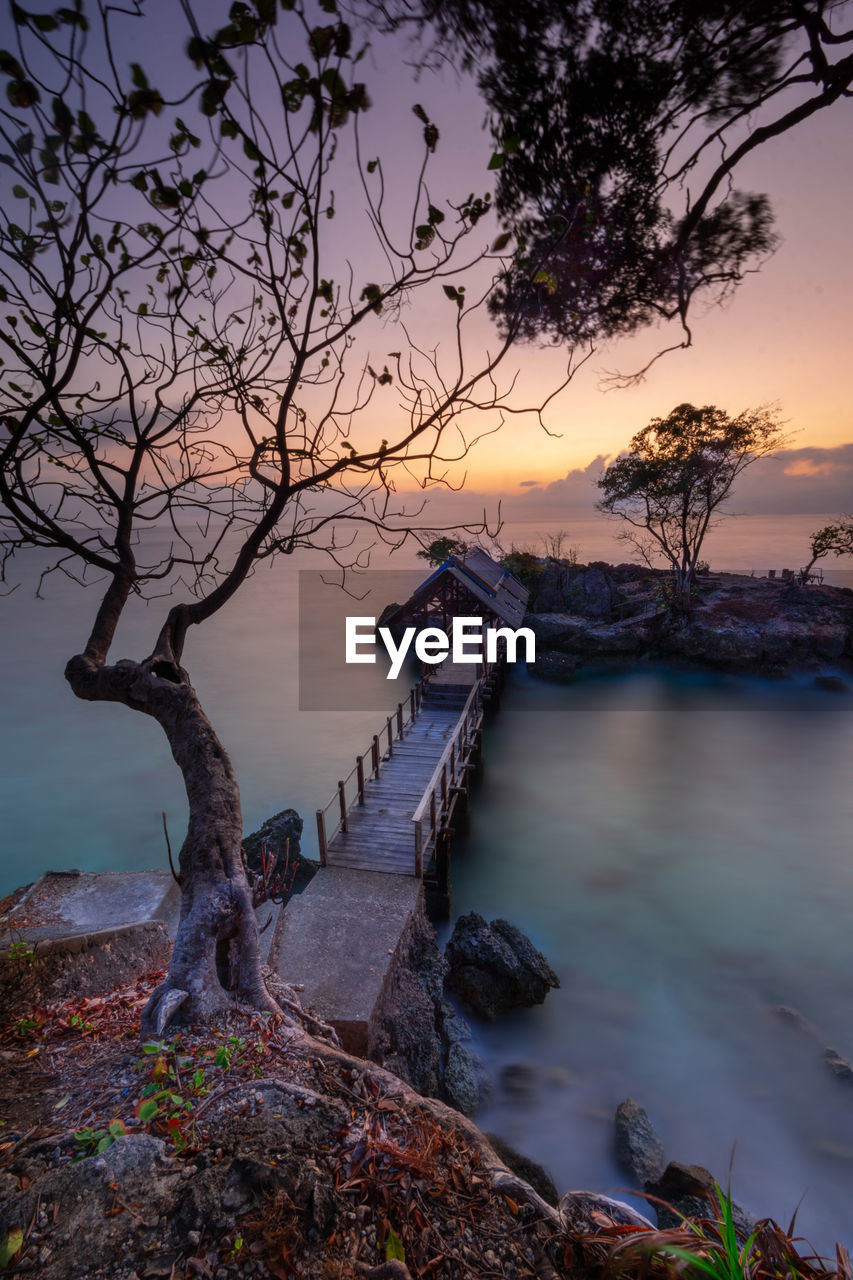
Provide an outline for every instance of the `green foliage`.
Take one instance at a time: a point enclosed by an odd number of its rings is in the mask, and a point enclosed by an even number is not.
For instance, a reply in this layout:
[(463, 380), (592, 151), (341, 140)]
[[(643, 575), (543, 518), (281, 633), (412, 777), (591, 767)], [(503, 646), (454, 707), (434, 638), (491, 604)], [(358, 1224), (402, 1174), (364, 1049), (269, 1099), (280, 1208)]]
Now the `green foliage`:
[(500, 560), (501, 566), (519, 580), (527, 589), (533, 589), (545, 570), (539, 557), (532, 552), (514, 548)]
[(23, 1244), (23, 1231), (19, 1228), (10, 1228), (4, 1235), (0, 1244), (0, 1268), (7, 1268), (21, 1249)]
[(8, 950), (8, 958), (28, 964), (32, 964), (35, 959), (35, 952), (32, 944), (19, 940), (11, 943)]
[[(702, 1243), (704, 1247), (702, 1253), (672, 1245), (664, 1246), (661, 1252), (688, 1264), (690, 1272), (707, 1277), (711, 1280), (749, 1280), (750, 1274), (749, 1264), (758, 1233), (754, 1231), (742, 1245), (734, 1223), (731, 1191), (724, 1193), (716, 1182), (715, 1189), (718, 1205), (717, 1240), (707, 1240), (703, 1237)], [(686, 1225), (697, 1234), (701, 1234), (698, 1228), (686, 1221)]]
[(120, 1138), (126, 1134), (125, 1124), (120, 1120), (116, 1119), (110, 1123), (108, 1127), (100, 1129), (86, 1128), (75, 1131), (74, 1135), (75, 1145), (75, 1153), (72, 1159), (72, 1163), (76, 1163), (93, 1155), (102, 1153), (110, 1147)]
[(405, 1263), (406, 1259), (405, 1250), (401, 1239), (392, 1227), (389, 1225), (385, 1248), (385, 1257), (386, 1261), (396, 1260)]
[(452, 556), (463, 557), (469, 549), (465, 542), (448, 535), (443, 535), (435, 539), (426, 547), (417, 552), (418, 557), (427, 560), (431, 566), (438, 567)]

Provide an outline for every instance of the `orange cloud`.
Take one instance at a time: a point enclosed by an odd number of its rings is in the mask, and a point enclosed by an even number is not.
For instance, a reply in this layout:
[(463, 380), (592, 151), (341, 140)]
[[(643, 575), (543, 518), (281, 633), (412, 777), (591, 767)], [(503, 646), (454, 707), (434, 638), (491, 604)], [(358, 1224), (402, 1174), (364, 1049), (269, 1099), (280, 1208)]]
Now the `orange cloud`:
[(784, 469), (784, 475), (793, 476), (813, 477), (830, 474), (839, 471), (849, 471), (853, 469), (850, 465), (833, 461), (816, 462), (813, 458), (799, 458)]

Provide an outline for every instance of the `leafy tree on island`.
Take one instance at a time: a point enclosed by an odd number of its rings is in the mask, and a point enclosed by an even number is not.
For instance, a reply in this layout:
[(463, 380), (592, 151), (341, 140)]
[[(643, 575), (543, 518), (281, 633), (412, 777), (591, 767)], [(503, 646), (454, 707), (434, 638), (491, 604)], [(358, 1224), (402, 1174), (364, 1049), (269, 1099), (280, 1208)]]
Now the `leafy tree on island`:
[[(16, 51), (0, 54), (7, 103), (0, 114), (5, 185), (0, 233), (0, 337), (3, 361), (0, 412), (0, 560), (5, 581), (23, 549), (41, 551), (42, 580), (56, 570), (100, 591), (91, 633), (65, 670), (72, 691), (83, 700), (118, 702), (159, 722), (182, 774), (189, 802), (189, 826), (180, 854), (181, 917), (168, 976), (145, 1008), (143, 1028), (159, 1034), (172, 1016), (213, 1020), (228, 1000), (279, 1012), (262, 979), (254, 907), (263, 888), (250, 882), (243, 856), (240, 796), (232, 765), (201, 704), (184, 663), (188, 634), (230, 602), (258, 564), (307, 546), (324, 548), (342, 564), (342, 524), (400, 539), (408, 529), (394, 498), (394, 476), (402, 471), (422, 485), (443, 479), (449, 461), (465, 455), (472, 435), (467, 426), (502, 409), (495, 371), (512, 342), (512, 330), (471, 370), (464, 336), (481, 301), (468, 302), (458, 271), (490, 257), (478, 225), (490, 202), (474, 194), (455, 205), (427, 187), (426, 173), (439, 141), (438, 129), (419, 104), (410, 122), (422, 155), (406, 205), (399, 179), (363, 147), (357, 123), (370, 105), (351, 29), (328, 0), (319, 26), (308, 3), (233, 3), (227, 22), (211, 35), (203, 32), (188, 0), (182, 0), (187, 59), (175, 34), (156, 77), (127, 55), (160, 37), (145, 15), (97, 2), (35, 15), (13, 5)], [(109, 660), (116, 629), (130, 599), (172, 596), (154, 626), (151, 652), (137, 660)], [(412, 341), (414, 302), (424, 290), (445, 308), (446, 355)], [(396, 431), (360, 426), (392, 394)], [(352, 239), (358, 206), (332, 180), (360, 190), (367, 236)], [(386, 214), (392, 185), (396, 216)]]
[(434, 567), (440, 566), (451, 556), (463, 557), (469, 549), (467, 543), (463, 541), (448, 535), (444, 535), (436, 538), (427, 546), (417, 552), (417, 557), (427, 560), (430, 565)]
[(845, 555), (853, 555), (853, 516), (844, 516), (834, 523), (824, 527), (812, 534), (810, 540), (811, 559), (801, 571), (800, 577), (802, 582), (807, 582), (813, 566), (817, 561), (830, 555), (837, 557)]
[(664, 419), (654, 419), (632, 438), (628, 452), (609, 465), (598, 484), (603, 496), (596, 507), (604, 513), (618, 517), (629, 527), (619, 536), (634, 546), (649, 566), (661, 555), (672, 569), (675, 601), (681, 609), (688, 605), (705, 536), (742, 471), (758, 459), (776, 451), (786, 440), (775, 413), (762, 409), (744, 412), (734, 419), (713, 405), (700, 408), (682, 403)]

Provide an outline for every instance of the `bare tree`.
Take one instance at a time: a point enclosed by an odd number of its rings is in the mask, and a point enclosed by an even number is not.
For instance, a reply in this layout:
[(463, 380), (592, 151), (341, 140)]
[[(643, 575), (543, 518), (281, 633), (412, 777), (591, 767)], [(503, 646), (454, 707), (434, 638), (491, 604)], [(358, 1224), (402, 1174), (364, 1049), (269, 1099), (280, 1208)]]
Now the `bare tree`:
[(830, 555), (837, 557), (845, 555), (853, 555), (853, 516), (843, 516), (838, 521), (814, 532), (809, 540), (811, 558), (806, 566), (800, 571), (800, 579), (803, 583), (808, 582), (813, 566), (818, 560)]
[(775, 414), (764, 409), (746, 411), (734, 419), (712, 405), (699, 408), (685, 404), (676, 407), (665, 419), (654, 419), (632, 438), (629, 451), (610, 464), (598, 484), (604, 495), (597, 506), (604, 513), (619, 517), (628, 527), (621, 536), (638, 549), (648, 564), (661, 554), (673, 571), (674, 601), (680, 609), (688, 605), (704, 538), (742, 471), (756, 460), (777, 450), (786, 440)]
[[(57, 570), (100, 590), (89, 638), (65, 668), (72, 691), (83, 700), (119, 702), (158, 721), (184, 778), (190, 821), (180, 853), (181, 916), (170, 971), (144, 1011), (143, 1029), (161, 1031), (178, 1009), (189, 1020), (211, 1019), (229, 999), (277, 1011), (261, 977), (252, 885), (242, 857), (240, 796), (234, 771), (181, 662), (188, 630), (215, 617), (259, 562), (312, 545), (341, 557), (341, 524), (405, 532), (394, 497), (394, 476), (402, 471), (422, 485), (440, 481), (473, 440), (467, 422), (499, 426), (502, 398), (494, 375), (513, 337), (509, 333), (473, 372), (466, 366), (464, 335), (472, 311), (461, 272), (490, 253), (466, 248), (489, 200), (472, 196), (455, 206), (429, 190), (426, 176), (439, 131), (420, 105), (411, 121), (423, 155), (404, 216), (386, 214), (401, 192), (379, 158), (363, 155), (358, 123), (369, 104), (350, 30), (331, 0), (320, 0), (327, 21), (316, 25), (302, 0), (235, 3), (215, 34), (204, 33), (188, 0), (181, 1), (185, 36), (175, 35), (177, 7), (164, 5), (149, 18), (165, 22), (170, 53), (156, 77), (125, 53), (152, 30), (140, 7), (77, 2), (52, 14), (32, 14), (12, 5), (15, 48), (0, 55), (7, 92), (0, 119), (7, 192), (0, 227), (0, 341), (3, 349), (0, 458), (0, 544), (4, 581), (20, 551), (45, 551), (42, 577)], [(137, 660), (109, 661), (117, 626), (131, 596), (169, 596), (152, 637), (151, 653)], [(410, 341), (411, 308), (426, 289), (446, 307), (446, 353)], [(373, 240), (357, 242), (359, 262), (348, 261), (345, 248), (360, 206)], [(382, 397), (395, 396), (393, 439), (370, 424)], [(183, 37), (190, 62), (176, 56)]]

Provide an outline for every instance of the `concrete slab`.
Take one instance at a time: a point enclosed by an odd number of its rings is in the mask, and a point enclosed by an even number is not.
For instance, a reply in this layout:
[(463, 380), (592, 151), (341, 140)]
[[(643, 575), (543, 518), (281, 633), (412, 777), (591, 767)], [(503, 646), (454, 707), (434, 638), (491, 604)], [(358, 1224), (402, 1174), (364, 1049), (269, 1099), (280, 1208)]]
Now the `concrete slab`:
[(291, 899), (277, 921), (269, 961), (286, 982), (303, 986), (302, 999), (336, 1028), (346, 1049), (363, 1056), (367, 1053), (368, 1024), (392, 962), (392, 958), (411, 915), (418, 907), (422, 886), (418, 878), (336, 867), (321, 868), (302, 893)]
[(152, 921), (160, 921), (174, 939), (180, 907), (180, 890), (169, 871), (151, 870), (96, 874), (79, 871), (48, 872), (39, 879), (0, 922), (0, 931), (12, 933), (17, 940), (36, 943), (94, 935)]

